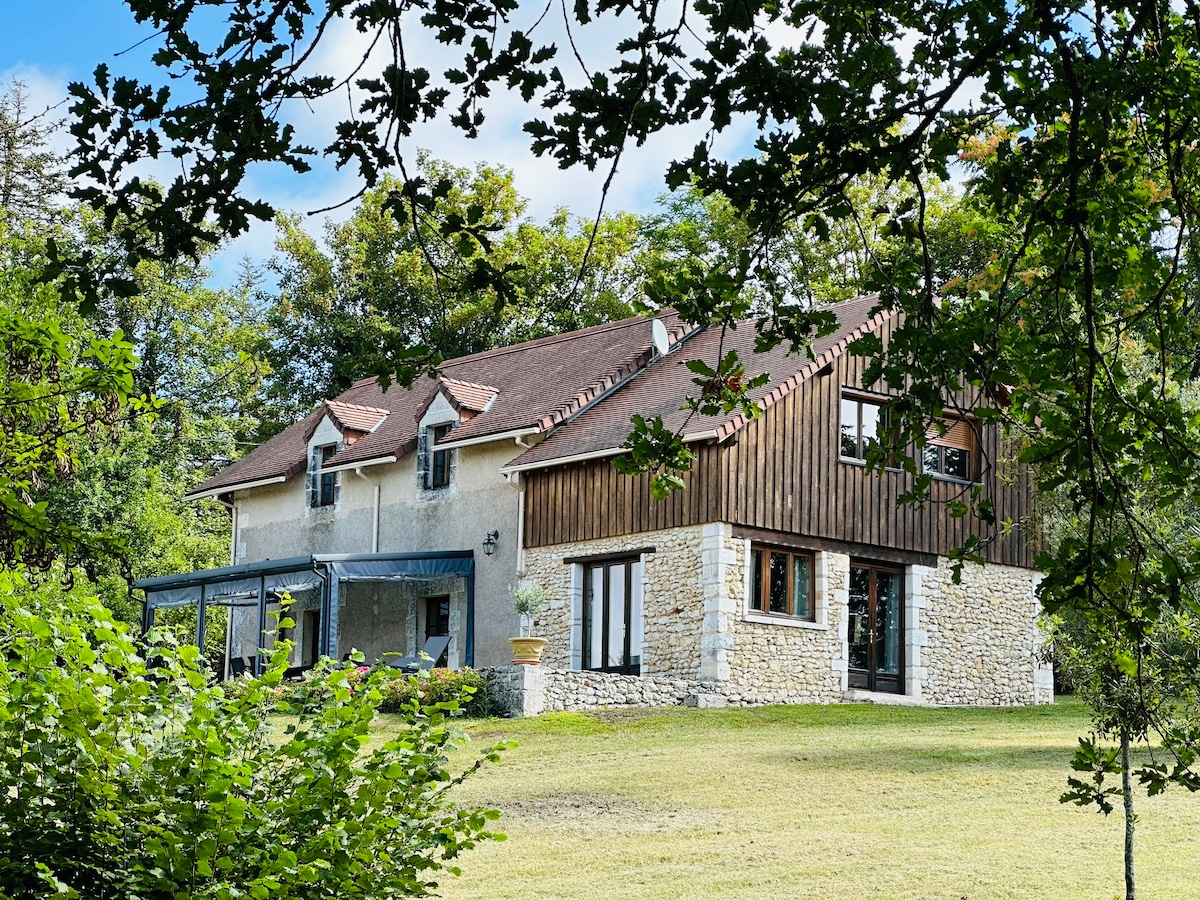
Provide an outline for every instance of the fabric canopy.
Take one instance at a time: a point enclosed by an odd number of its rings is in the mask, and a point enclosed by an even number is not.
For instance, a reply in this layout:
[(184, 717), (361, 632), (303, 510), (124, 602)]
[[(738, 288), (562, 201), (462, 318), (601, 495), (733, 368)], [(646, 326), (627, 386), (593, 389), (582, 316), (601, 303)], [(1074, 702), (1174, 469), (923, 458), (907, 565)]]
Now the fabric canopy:
[(315, 589), (321, 589), (322, 620), (320, 646), (322, 654), (337, 659), (339, 588), (341, 583), (434, 581), (452, 577), (466, 578), (467, 620), (464, 655), (466, 665), (473, 665), (474, 597), (474, 560), (472, 551), (449, 551), (420, 554), (355, 554), (299, 556), (139, 580), (133, 586), (145, 593), (144, 629), (152, 627), (156, 610), (193, 606), (198, 608), (197, 643), (203, 642), (205, 610), (208, 606), (258, 606), (260, 640), (266, 624), (266, 605), (284, 593), (293, 595)]

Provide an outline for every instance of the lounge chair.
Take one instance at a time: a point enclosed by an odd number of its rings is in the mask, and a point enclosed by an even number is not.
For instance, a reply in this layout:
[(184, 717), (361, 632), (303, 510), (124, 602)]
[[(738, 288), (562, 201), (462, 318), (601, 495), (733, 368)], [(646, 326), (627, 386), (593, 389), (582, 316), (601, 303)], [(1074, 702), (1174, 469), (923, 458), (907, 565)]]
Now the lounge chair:
[(447, 635), (429, 637), (421, 651), (416, 656), (396, 657), (385, 657), (381, 662), (385, 665), (411, 674), (432, 669), (441, 658), (450, 643), (451, 637)]

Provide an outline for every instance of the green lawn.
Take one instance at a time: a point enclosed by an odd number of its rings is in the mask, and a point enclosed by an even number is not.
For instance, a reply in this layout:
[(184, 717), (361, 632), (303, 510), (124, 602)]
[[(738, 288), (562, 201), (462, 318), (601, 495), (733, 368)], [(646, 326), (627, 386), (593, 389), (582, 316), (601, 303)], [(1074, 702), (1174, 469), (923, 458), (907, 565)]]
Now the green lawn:
[[(676, 709), (547, 715), (533, 720), (491, 721), (470, 727), (476, 747), (506, 737), (521, 743), (464, 789), (460, 802), (498, 806), (507, 842), (482, 846), (462, 857), (463, 876), (442, 882), (448, 900), (527, 900), (531, 898), (846, 898), (970, 898), (1113, 898), (1121, 892), (1121, 819), (1059, 804), (1074, 740), (1088, 728), (1085, 709), (1064, 701), (1052, 707), (1002, 710), (939, 710), (868, 706), (796, 707), (710, 711)], [(1139, 896), (1146, 899), (1200, 897), (1200, 798), (1176, 791), (1154, 799), (1139, 798)]]

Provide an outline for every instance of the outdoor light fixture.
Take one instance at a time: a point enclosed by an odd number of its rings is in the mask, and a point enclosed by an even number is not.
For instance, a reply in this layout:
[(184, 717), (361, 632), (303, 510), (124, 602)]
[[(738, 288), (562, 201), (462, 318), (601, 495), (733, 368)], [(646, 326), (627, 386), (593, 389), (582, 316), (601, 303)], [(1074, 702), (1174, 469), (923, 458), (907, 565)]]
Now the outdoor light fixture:
[(490, 556), (494, 553), (499, 532), (497, 530), (493, 530), (484, 537), (483, 547), (485, 555)]

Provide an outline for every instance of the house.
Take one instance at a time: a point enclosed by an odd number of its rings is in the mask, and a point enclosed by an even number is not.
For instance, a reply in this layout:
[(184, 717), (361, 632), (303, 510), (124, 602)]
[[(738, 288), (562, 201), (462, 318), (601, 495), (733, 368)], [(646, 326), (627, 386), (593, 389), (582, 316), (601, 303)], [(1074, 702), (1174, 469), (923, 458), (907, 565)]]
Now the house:
[[(190, 496), (218, 498), (233, 511), (233, 567), (144, 583), (150, 607), (203, 600), (231, 604), (230, 656), (254, 656), (266, 608), (291, 583), (296, 665), (358, 647), (371, 659), (389, 651), (412, 654), (430, 634), (450, 634), (448, 665), (503, 666), (517, 625), (506, 587), (524, 578), (548, 588), (553, 599), (534, 625), (548, 640), (547, 669), (698, 683), (736, 703), (839, 701), (858, 691), (939, 703), (1000, 704), (1049, 702), (1053, 685), (1041, 649), (1032, 545), (1020, 528), (986, 546), (987, 565), (968, 565), (955, 585), (947, 556), (979, 523), (947, 515), (944, 504), (981, 481), (1001, 520), (1029, 517), (1033, 500), (1024, 480), (999, 480), (983, 461), (1000, 459), (999, 435), (967, 416), (932, 425), (924, 465), (935, 472), (933, 503), (918, 508), (894, 503), (911, 478), (902, 471), (867, 472), (863, 457), (885, 396), (859, 388), (865, 362), (846, 349), (858, 335), (876, 330), (886, 342), (897, 320), (867, 296), (835, 305), (838, 330), (816, 342), (814, 361), (789, 357), (783, 348), (754, 356), (754, 329), (692, 329), (671, 313), (654, 320), (630, 319), (451, 361), (410, 389), (360, 382), (198, 487)], [(618, 475), (612, 467), (636, 413), (681, 429), (696, 458), (685, 489), (663, 503), (650, 498), (648, 478)], [(694, 387), (687, 359), (713, 361), (720, 348), (739, 350), (751, 375), (768, 371), (771, 380), (752, 394), (763, 414), (686, 418), (680, 404)]]

